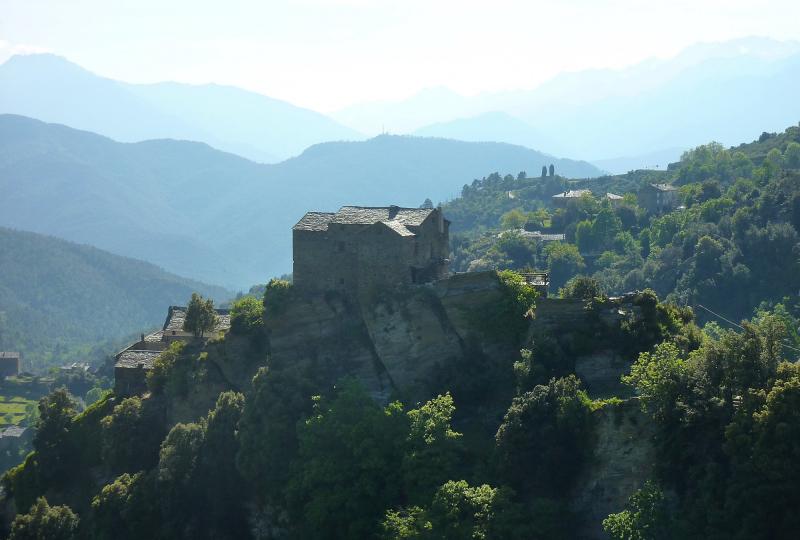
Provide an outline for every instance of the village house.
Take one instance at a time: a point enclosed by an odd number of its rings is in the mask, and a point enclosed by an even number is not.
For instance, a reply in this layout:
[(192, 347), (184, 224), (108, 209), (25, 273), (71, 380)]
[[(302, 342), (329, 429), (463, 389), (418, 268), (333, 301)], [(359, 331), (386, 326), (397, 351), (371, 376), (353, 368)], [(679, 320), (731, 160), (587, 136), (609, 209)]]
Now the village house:
[(650, 214), (660, 214), (672, 210), (677, 206), (678, 200), (678, 192), (676, 187), (670, 184), (647, 184), (641, 188), (638, 194), (638, 204)]
[(345, 206), (335, 213), (309, 212), (293, 227), (293, 280), (296, 290), (314, 292), (335, 291), (354, 293), (379, 287), (430, 282), (445, 277), (448, 271), (449, 241), (449, 223), (438, 208), (365, 207)]
[(21, 354), (18, 352), (4, 352), (0, 351), (0, 378), (18, 375), (21, 369)]
[[(172, 343), (176, 341), (190, 341), (196, 339), (193, 334), (183, 329), (187, 308), (180, 306), (170, 306), (165, 323), (159, 331), (146, 335), (142, 334), (139, 341), (127, 347), (115, 355), (115, 394), (119, 396), (132, 395), (142, 393), (147, 389), (146, 382), (146, 373), (151, 370), (157, 357)], [(230, 327), (230, 312), (226, 309), (217, 309), (217, 324), (213, 331), (206, 337), (213, 337), (227, 331)]]
[(587, 189), (579, 189), (577, 190), (569, 190), (552, 196), (552, 202), (554, 206), (563, 208), (571, 204), (576, 204), (583, 196), (591, 196), (592, 194), (591, 190)]
[(516, 234), (523, 238), (537, 241), (542, 243), (557, 242), (563, 242), (565, 239), (565, 234), (561, 233), (543, 233), (540, 231), (529, 231), (525, 229), (510, 229), (512, 230), (503, 231), (497, 234), (496, 237), (500, 238), (508, 234)]

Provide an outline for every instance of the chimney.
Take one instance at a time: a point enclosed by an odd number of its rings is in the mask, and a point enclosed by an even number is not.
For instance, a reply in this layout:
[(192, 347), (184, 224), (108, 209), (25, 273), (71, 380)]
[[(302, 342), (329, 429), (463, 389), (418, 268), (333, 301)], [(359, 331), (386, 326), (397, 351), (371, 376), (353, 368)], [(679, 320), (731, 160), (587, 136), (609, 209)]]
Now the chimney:
[(399, 211), (399, 207), (395, 205), (390, 205), (389, 208), (389, 218), (390, 220), (394, 219), (397, 215)]
[(141, 342), (144, 342), (145, 340), (145, 335), (142, 333), (141, 332), (140, 337)]

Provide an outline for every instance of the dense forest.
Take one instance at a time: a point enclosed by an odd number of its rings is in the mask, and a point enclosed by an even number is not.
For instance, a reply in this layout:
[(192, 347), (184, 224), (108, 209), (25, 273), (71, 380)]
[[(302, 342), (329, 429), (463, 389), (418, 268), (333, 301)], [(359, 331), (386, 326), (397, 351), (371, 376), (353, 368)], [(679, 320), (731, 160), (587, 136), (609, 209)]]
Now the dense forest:
[[(238, 538), (432, 540), (575, 539), (579, 522), (572, 499), (583, 474), (591, 469), (600, 438), (598, 415), (606, 414), (631, 429), (633, 442), (652, 449), (654, 466), (625, 504), (602, 517), (602, 528), (611, 539), (790, 539), (800, 527), (800, 389), (797, 310), (800, 198), (800, 128), (763, 135), (758, 142), (729, 150), (712, 143), (692, 150), (666, 172), (640, 172), (574, 184), (546, 171), (541, 178), (493, 175), (464, 187), (463, 196), (444, 208), (453, 221), (454, 263), (460, 269), (496, 268), (501, 300), (487, 310), (464, 315), (478, 330), (462, 345), (469, 353), (436, 367), (436, 375), (420, 383), (428, 397), (415, 402), (400, 394), (376, 401), (355, 372), (339, 378), (341, 365), (274, 361), (275, 325), (302, 296), (288, 281), (271, 280), (260, 298), (247, 295), (233, 302), (230, 333), (207, 343), (174, 344), (155, 361), (144, 397), (107, 395), (79, 414), (67, 391), (55, 391), (40, 401), (34, 452), (2, 478), (6, 507), (18, 510), (7, 531), (12, 539)], [(534, 323), (546, 302), (516, 271), (506, 269), (547, 268), (552, 278), (551, 294), (578, 304), (583, 323), (560, 332), (536, 333)], [(575, 357), (613, 351), (626, 365), (613, 395), (592, 395), (575, 372)], [(636, 203), (635, 188), (646, 182), (672, 182), (679, 187), (680, 207), (662, 215), (649, 215)], [(481, 351), (477, 334), (501, 336), (520, 351), (493, 363)], [(551, 194), (589, 185), (598, 191), (558, 210), (549, 205)], [(610, 295), (632, 289), (630, 314), (610, 331), (605, 321), (621, 310)], [(542, 244), (518, 233), (525, 229), (564, 233), (565, 241)], [(366, 336), (349, 334), (338, 341), (343, 349)], [(602, 198), (600, 190), (624, 196), (615, 204)], [(727, 317), (730, 322), (708, 314), (701, 306)], [(626, 406), (639, 415), (625, 419)]]
[(36, 234), (0, 228), (0, 350), (19, 351), (24, 355), (24, 369), (41, 372), (52, 366), (78, 361), (98, 361), (118, 349), (124, 340), (145, 330), (160, 326), (163, 322), (168, 306), (182, 304), (194, 289), (223, 301), (230, 295), (224, 289), (206, 285), (170, 274), (148, 263), (118, 256), (90, 247)]

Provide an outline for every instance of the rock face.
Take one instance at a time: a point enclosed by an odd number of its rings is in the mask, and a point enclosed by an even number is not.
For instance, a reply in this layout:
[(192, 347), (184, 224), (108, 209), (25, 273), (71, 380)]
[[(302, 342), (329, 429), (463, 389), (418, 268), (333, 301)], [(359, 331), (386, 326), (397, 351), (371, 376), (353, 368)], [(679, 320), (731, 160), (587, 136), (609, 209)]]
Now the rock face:
[(278, 367), (292, 363), (310, 363), (318, 373), (323, 373), (333, 381), (345, 375), (357, 377), (378, 400), (385, 401), (394, 394), (413, 401), (428, 398), (426, 391), (436, 368), (466, 353), (466, 342), (477, 345), (484, 354), (494, 357), (505, 355), (511, 363), (519, 355), (519, 342), (483, 336), (475, 325), (472, 314), (504, 300), (500, 282), (495, 272), (456, 275), (429, 285), (409, 286), (382, 291), (371, 298), (348, 296), (334, 293), (298, 296), (282, 312), (266, 319), (271, 362)]
[(567, 367), (578, 375), (593, 398), (625, 395), (629, 390), (621, 385), (620, 379), (629, 369), (636, 357), (622, 352), (618, 338), (623, 324), (636, 324), (642, 321), (642, 310), (637, 304), (637, 294), (629, 294), (624, 296), (605, 299), (601, 305), (588, 300), (547, 298), (537, 300), (536, 315), (530, 326), (530, 341), (534, 343), (538, 340), (550, 340), (569, 363)]
[(594, 412), (595, 430), (595, 442), (593, 455), (580, 477), (572, 496), (572, 509), (581, 519), (579, 538), (590, 540), (608, 538), (602, 529), (602, 522), (609, 514), (622, 511), (629, 497), (650, 478), (655, 460), (655, 449), (653, 443), (656, 428), (641, 410), (638, 399), (630, 399), (616, 404), (609, 404)]

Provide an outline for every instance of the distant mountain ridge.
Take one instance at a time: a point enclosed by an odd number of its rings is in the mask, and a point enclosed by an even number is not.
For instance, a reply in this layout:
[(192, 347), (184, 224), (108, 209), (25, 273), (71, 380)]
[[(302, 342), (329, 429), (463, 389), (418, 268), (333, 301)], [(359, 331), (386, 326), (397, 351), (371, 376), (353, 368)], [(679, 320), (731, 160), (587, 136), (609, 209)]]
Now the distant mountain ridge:
[(309, 146), (324, 141), (362, 139), (362, 135), (319, 113), (259, 94), (232, 87), (216, 85), (192, 85), (176, 83), (131, 84), (100, 77), (63, 58), (48, 54), (14, 56), (0, 66), (0, 113), (13, 113), (91, 131), (125, 142), (135, 142), (149, 139), (170, 138), (200, 141), (225, 151), (232, 152), (260, 162), (274, 162), (296, 155)]
[(335, 210), (345, 204), (419, 206), (426, 197), (439, 202), (458, 196), (463, 185), (495, 171), (514, 174), (523, 170), (538, 176), (542, 166), (553, 163), (559, 174), (571, 177), (598, 176), (602, 172), (590, 163), (554, 158), (523, 147), (497, 143), (477, 143), (404, 136), (380, 136), (364, 142), (331, 142), (313, 146), (297, 157), (274, 165), (258, 164), (198, 142), (154, 140), (137, 143), (120, 143), (95, 134), (14, 115), (0, 115), (0, 204), (0, 225), (49, 234), (157, 264), (171, 272), (240, 290), (291, 270), (291, 227), (307, 210)]
[[(406, 100), (358, 104), (331, 114), (334, 118), (365, 133), (375, 133), (382, 125), (395, 132), (430, 133), (447, 129), (447, 137), (469, 140), (475, 131), (491, 132), (495, 141), (519, 143), (518, 123), (523, 122), (545, 137), (537, 141), (537, 150), (565, 155), (575, 155), (593, 161), (615, 159), (619, 156), (630, 156), (636, 160), (677, 148), (688, 148), (714, 139), (728, 146), (751, 137), (753, 132), (779, 130), (800, 120), (800, 105), (794, 97), (800, 85), (800, 43), (753, 37), (718, 43), (702, 43), (689, 47), (673, 58), (648, 60), (624, 69), (596, 69), (561, 74), (533, 89), (485, 93), (474, 96), (462, 96), (446, 88), (426, 89)], [(501, 129), (484, 121), (484, 116), (504, 114), (515, 120)]]
[(27, 364), (42, 368), (47, 361), (84, 360), (98, 342), (104, 342), (108, 346), (141, 330), (160, 326), (169, 305), (184, 304), (194, 291), (221, 301), (229, 299), (232, 293), (224, 289), (170, 274), (149, 263), (115, 255), (89, 246), (76, 244), (52, 237), (0, 227), (0, 350), (22, 351)]

